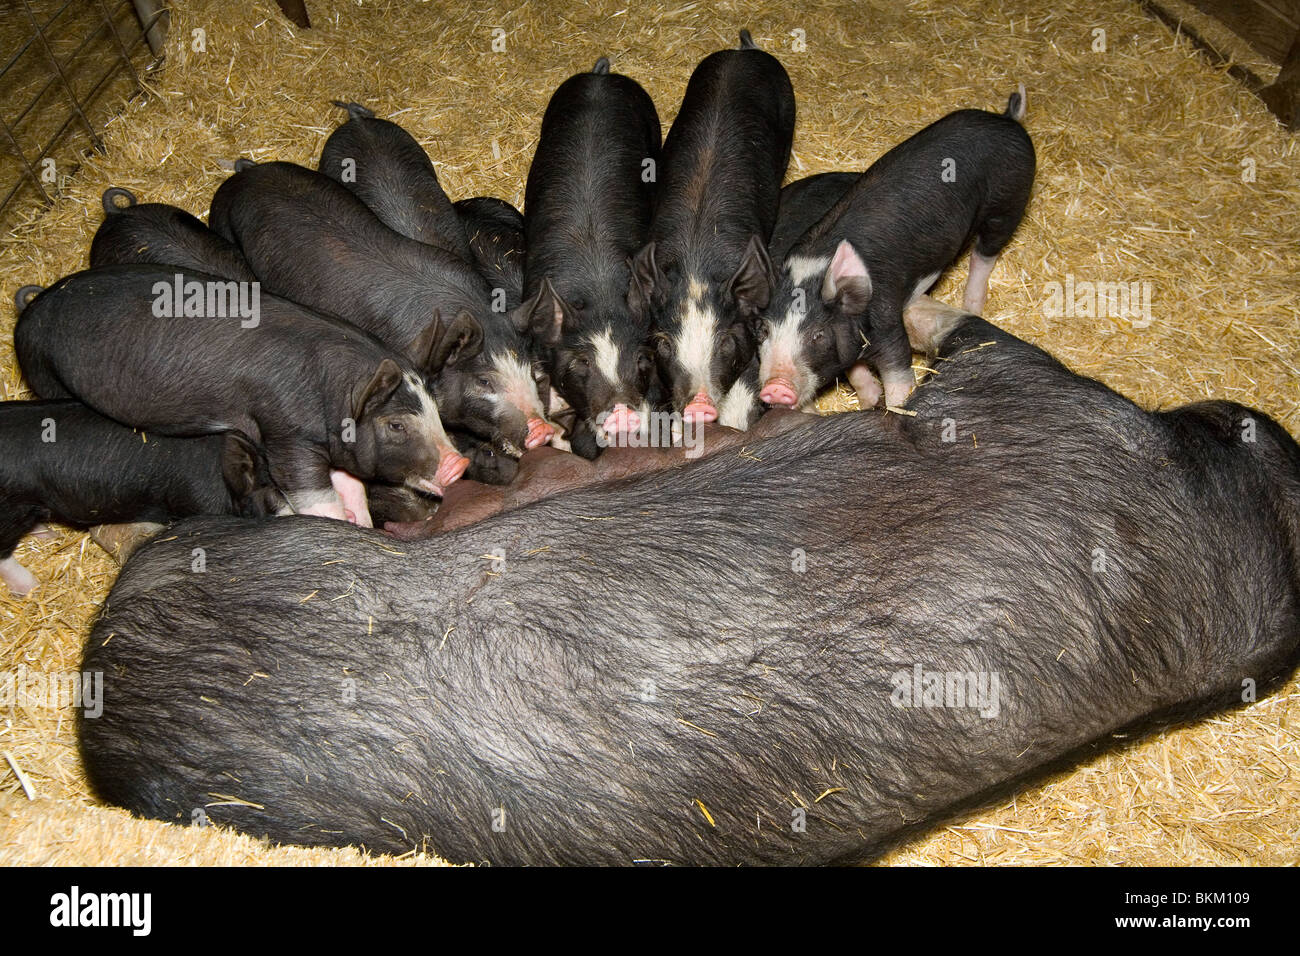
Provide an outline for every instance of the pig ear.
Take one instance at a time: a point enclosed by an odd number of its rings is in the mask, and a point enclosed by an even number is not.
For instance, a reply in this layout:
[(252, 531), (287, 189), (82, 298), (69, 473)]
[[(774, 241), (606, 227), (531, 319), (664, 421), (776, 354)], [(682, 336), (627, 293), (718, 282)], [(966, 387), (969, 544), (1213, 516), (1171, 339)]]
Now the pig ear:
[(627, 260), (630, 278), (627, 300), (629, 307), (634, 314), (643, 314), (649, 309), (655, 286), (662, 282), (662, 276), (657, 263), (655, 242), (650, 242)]
[(728, 283), (728, 290), (744, 315), (751, 317), (765, 309), (769, 303), (774, 280), (774, 275), (769, 254), (760, 236), (754, 234), (749, 242), (746, 252), (737, 271)]
[(227, 432), (224, 437), (224, 444), (221, 463), (223, 478), (227, 487), (235, 499), (247, 498), (256, 490), (259, 455), (257, 448), (241, 434), (234, 432)]
[(872, 284), (865, 262), (852, 244), (846, 238), (838, 245), (824, 278), (821, 294), (822, 301), (830, 305), (838, 299), (841, 309), (846, 312), (857, 313), (864, 311), (872, 293)]
[(415, 366), (426, 375), (432, 375), (437, 369), (430, 367), (431, 360), (444, 335), (444, 329), (439, 310), (435, 309), (433, 319), (430, 323), (406, 348), (405, 353)]
[(545, 347), (552, 347), (558, 343), (562, 329), (573, 326), (573, 317), (547, 276), (543, 281), (537, 293), (515, 311), (513, 319), (517, 330), (534, 338)]
[[(446, 366), (454, 366), (478, 355), (482, 348), (483, 332), (481, 325), (473, 315), (466, 310), (460, 310), (445, 331), (434, 343), (422, 368), (429, 375), (435, 374)], [(439, 324), (436, 312), (434, 324)]]
[(379, 407), (393, 394), (401, 383), (403, 378), (400, 366), (390, 358), (385, 358), (380, 363), (374, 375), (359, 391), (355, 397), (353, 405), (353, 420), (360, 421)]

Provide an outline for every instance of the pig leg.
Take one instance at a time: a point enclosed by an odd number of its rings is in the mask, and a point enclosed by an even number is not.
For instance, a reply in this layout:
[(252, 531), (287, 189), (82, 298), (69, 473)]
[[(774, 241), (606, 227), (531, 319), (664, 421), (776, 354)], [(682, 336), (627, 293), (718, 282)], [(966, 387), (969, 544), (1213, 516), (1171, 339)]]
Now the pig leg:
[(90, 529), (90, 535), (99, 547), (112, 557), (117, 564), (123, 565), (139, 547), (164, 529), (166, 525), (150, 522), (138, 522), (134, 523), (97, 525)]
[(969, 314), (982, 315), (987, 299), (989, 278), (997, 261), (997, 255), (984, 257), (978, 250), (973, 250), (970, 259), (970, 269), (963, 300), (963, 307)]
[(1002, 250), (1010, 240), (1019, 224), (1020, 216), (992, 215), (978, 225), (970, 262), (970, 268), (962, 305), (969, 314), (982, 315), (987, 299), (989, 278)]
[(925, 295), (921, 295), (912, 301), (904, 310), (904, 324), (912, 347), (918, 351), (932, 356), (936, 354), (944, 341), (969, 313), (965, 310), (956, 308)]
[(37, 579), (13, 557), (13, 551), (23, 537), (43, 519), (49, 517), (49, 512), (38, 506), (23, 506), (9, 507), (6, 502), (4, 507), (0, 507), (0, 555), (5, 555), (0, 561), (0, 578), (15, 597), (24, 597), (38, 585)]
[(267, 441), (265, 445), (272, 480), (282, 491), (294, 513), (332, 518), (336, 520), (347, 520), (347, 513), (343, 500), (333, 485), (329, 462), (313, 448)]
[(912, 350), (903, 322), (903, 303), (890, 296), (878, 295), (873, 297), (868, 308), (868, 323), (870, 342), (867, 359), (878, 371), (883, 385), (885, 408), (901, 408), (915, 386), (915, 376), (912, 370)]
[(373, 527), (373, 522), (369, 511), (365, 484), (347, 472), (340, 469), (330, 469), (331, 484), (342, 500), (347, 520), (362, 527)]
[(880, 382), (865, 362), (857, 362), (848, 370), (847, 378), (857, 395), (860, 407), (864, 409), (873, 408), (877, 405), (883, 393)]
[(11, 556), (0, 561), (0, 578), (15, 597), (26, 597), (38, 584), (37, 579)]

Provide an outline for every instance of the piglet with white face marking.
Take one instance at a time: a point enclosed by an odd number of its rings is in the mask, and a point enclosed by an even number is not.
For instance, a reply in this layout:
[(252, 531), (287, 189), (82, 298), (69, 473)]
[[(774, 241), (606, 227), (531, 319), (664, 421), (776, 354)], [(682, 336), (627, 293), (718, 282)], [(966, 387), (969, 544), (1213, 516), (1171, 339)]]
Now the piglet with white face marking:
[(755, 47), (747, 31), (741, 31), (741, 49), (718, 51), (705, 58), (692, 74), (680, 110), (665, 141), (660, 186), (646, 246), (633, 258), (630, 297), (633, 307), (652, 318), (658, 362), (675, 410), (688, 421), (717, 422), (745, 430), (759, 411), (755, 390), (744, 377), (756, 354), (755, 323), (769, 300), (775, 280), (766, 245), (776, 218), (780, 186), (789, 158), (795, 115), (794, 95), (788, 75), (777, 59)]
[(573, 410), (574, 423), (568, 436), (574, 452), (593, 459), (608, 437), (639, 430), (657, 396), (654, 356), (648, 344), (651, 316), (628, 305), (629, 258), (646, 242), (660, 151), (660, 122), (651, 98), (634, 79), (609, 71), (609, 62), (602, 57), (591, 71), (570, 77), (554, 92), (543, 118), (539, 142), (529, 172), (525, 199), (527, 242), (525, 289), (527, 296), (547, 292), (560, 328), (557, 342), (549, 352), (548, 366), (554, 388)]
[(909, 301), (927, 290), (973, 238), (974, 244), (964, 306), (972, 314), (982, 311), (992, 266), (1020, 223), (1036, 170), (1034, 148), (1023, 127), (1025, 104), (1023, 89), (1012, 95), (1004, 114), (964, 109), (944, 117), (886, 153), (789, 250), (780, 269), (780, 284), (760, 329), (761, 400), (770, 405), (807, 408), (821, 389), (846, 371), (864, 407), (876, 405), (883, 391), (867, 364), (878, 371), (887, 406), (902, 406), (915, 384), (902, 314)]
[(267, 291), (340, 318), (376, 336), (391, 349), (413, 358), (420, 350), (419, 337), (432, 321), (442, 319), (452, 342), (437, 369), (416, 365), (428, 377), (447, 425), (480, 436), (513, 456), (551, 440), (555, 430), (547, 418), (536, 380), (541, 375), (538, 337), (550, 334), (553, 323), (537, 298), (508, 312), (469, 259), (392, 231), (347, 189), (321, 173), (293, 164), (279, 162), (244, 166), (218, 188), (211, 203), (212, 229), (236, 242)]
[[(439, 495), (468, 465), (446, 437), (435, 402), (416, 366), (357, 328), (258, 291), (254, 319), (230, 312), (232, 281), (161, 266), (124, 265), (75, 273), (41, 293), (21, 312), (14, 335), (16, 353), (26, 379), (41, 398), (77, 398), (101, 414), (127, 425), (166, 435), (188, 436), (237, 431), (265, 450), (272, 478), (295, 512), (345, 519), (348, 509), (337, 485), (345, 472), (360, 479), (391, 482)], [(436, 321), (421, 336), (419, 368), (435, 368), (453, 346)], [(352, 510), (358, 523), (368, 523), (363, 496)]]

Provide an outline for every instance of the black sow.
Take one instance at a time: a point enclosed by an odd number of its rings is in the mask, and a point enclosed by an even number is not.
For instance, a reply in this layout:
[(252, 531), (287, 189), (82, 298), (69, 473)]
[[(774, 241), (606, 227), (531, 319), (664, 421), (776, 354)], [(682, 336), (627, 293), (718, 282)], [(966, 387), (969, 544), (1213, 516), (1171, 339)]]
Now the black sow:
[[(1292, 664), (1300, 635), (1300, 446), (1261, 412), (1213, 401), (1153, 415), (978, 318), (960, 318), (942, 349), (943, 373), (911, 399), (917, 416), (840, 415), (677, 470), (548, 499), (426, 541), (385, 548), (379, 533), (289, 517), (257, 528), (228, 519), (191, 519), (128, 561), (88, 642), (84, 668), (105, 673), (104, 715), (80, 722), (83, 759), (102, 798), (147, 816), (189, 822), (199, 816), (283, 842), (362, 845), (392, 853), (425, 847), (451, 859), (509, 863), (821, 863), (872, 856), (901, 833), (1162, 710), (1242, 700), (1244, 680), (1265, 687)], [(196, 545), (221, 565), (219, 591), (188, 569)], [(955, 322), (921, 318), (936, 339)]]

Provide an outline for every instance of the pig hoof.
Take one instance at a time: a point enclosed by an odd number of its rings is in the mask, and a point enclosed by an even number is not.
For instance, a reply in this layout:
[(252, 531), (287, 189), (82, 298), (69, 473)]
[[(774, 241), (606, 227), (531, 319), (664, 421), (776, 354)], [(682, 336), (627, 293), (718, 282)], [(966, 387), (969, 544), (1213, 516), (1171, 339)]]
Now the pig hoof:
[(860, 406), (863, 410), (873, 408), (880, 402), (883, 390), (879, 381), (866, 364), (862, 363), (857, 363), (849, 370), (847, 377), (858, 398)]
[(133, 523), (98, 525), (90, 528), (91, 539), (118, 564), (123, 565), (137, 549), (164, 529), (166, 525), (150, 522), (137, 522)]
[(551, 441), (555, 434), (555, 427), (539, 418), (533, 418), (528, 421), (528, 432), (525, 442), (525, 448), (529, 450), (538, 447)]
[(11, 593), (18, 598), (27, 597), (38, 585), (38, 581), (31, 573), (14, 559), (11, 557), (0, 561), (0, 580), (3, 580)]

